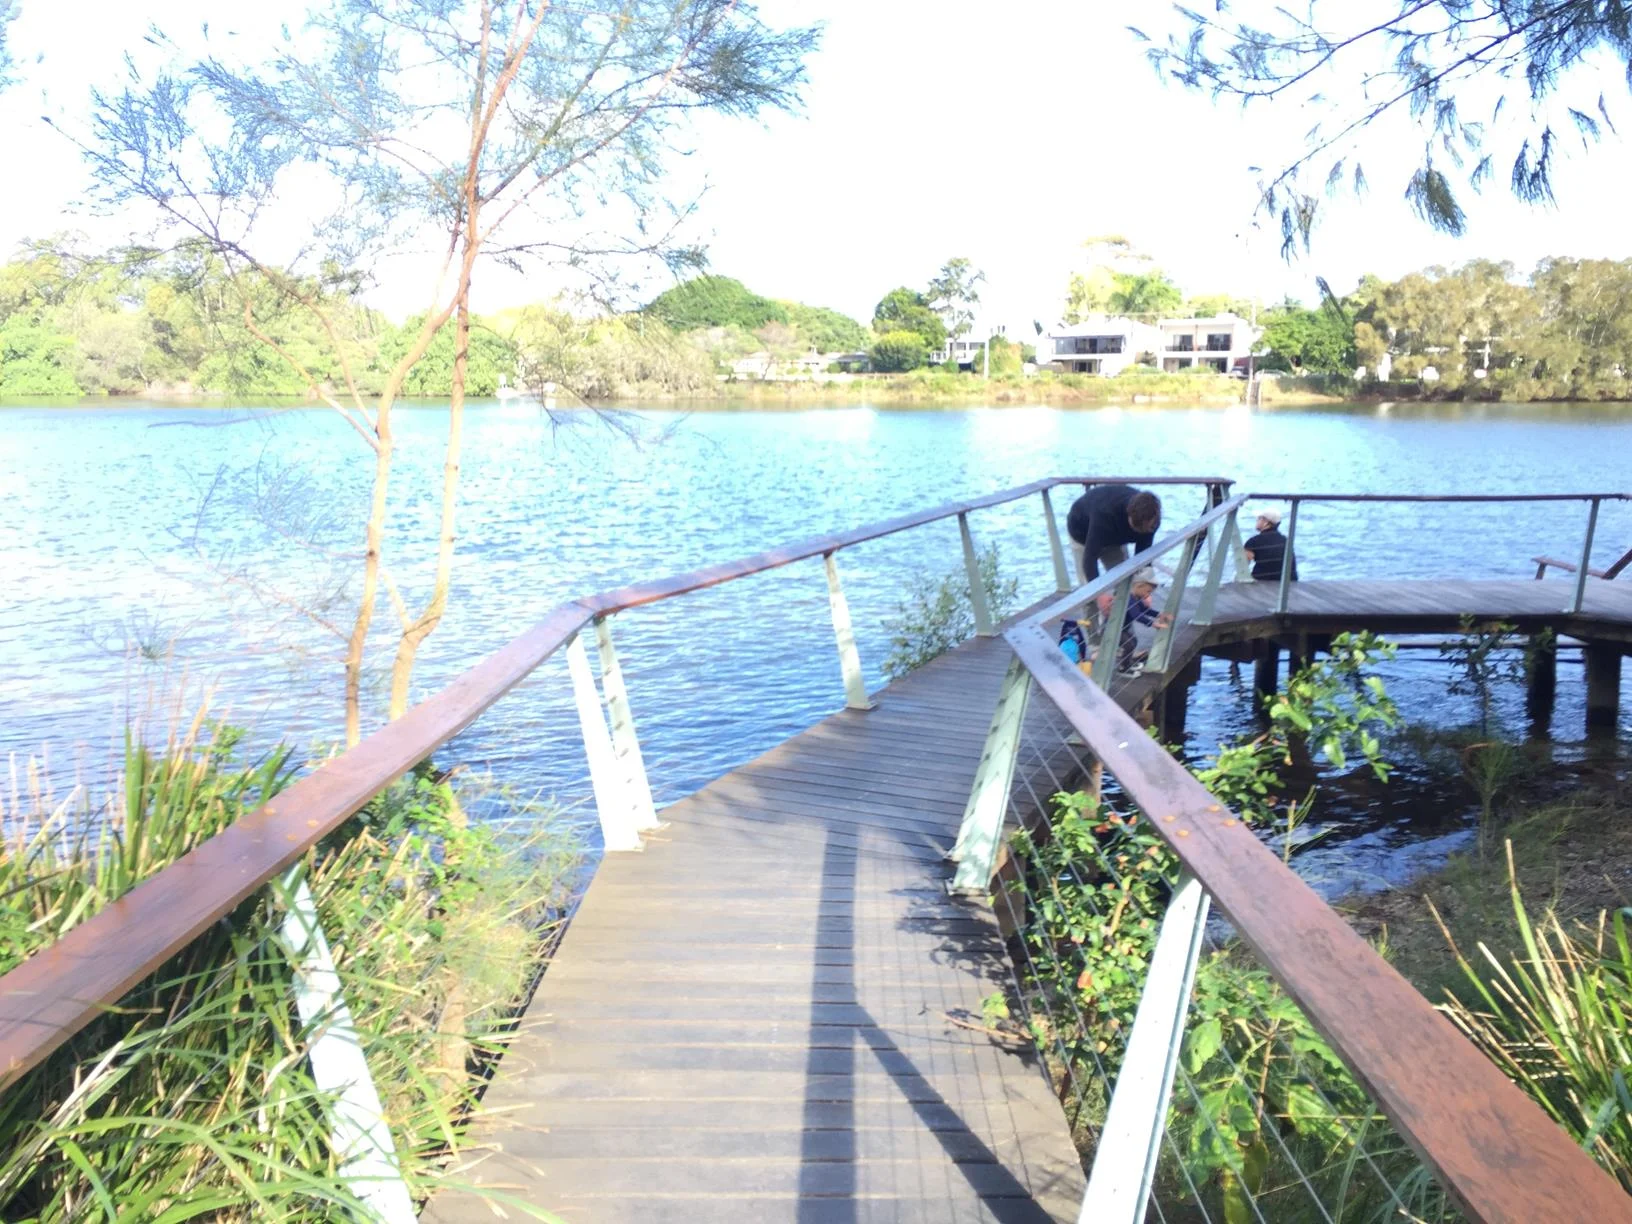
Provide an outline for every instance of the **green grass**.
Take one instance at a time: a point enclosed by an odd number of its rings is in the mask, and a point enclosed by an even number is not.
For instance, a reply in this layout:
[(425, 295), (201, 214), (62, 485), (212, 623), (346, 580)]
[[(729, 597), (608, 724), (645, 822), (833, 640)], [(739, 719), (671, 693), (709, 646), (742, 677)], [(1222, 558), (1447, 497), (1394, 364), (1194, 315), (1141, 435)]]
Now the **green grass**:
[[(305, 1052), (313, 1036), (294, 1015), (290, 961), (279, 935), (283, 914), (270, 889), (262, 889), (0, 1096), (0, 1218), (10, 1221), (351, 1220), (361, 1208), (329, 1145), (329, 1100), (312, 1081)], [(450, 787), (426, 774), (405, 778), (306, 858), (305, 868), (411, 1192), (421, 1199), (452, 1179), (462, 1122), (477, 1105), (484, 1068), (501, 1047), (515, 1009), (534, 984), (579, 861), (575, 842), (547, 818), (525, 837), (466, 827)], [(291, 776), (285, 751), (246, 766), (234, 759), (235, 736), (197, 721), (156, 752), (129, 742), (122, 783), (105, 805), (52, 806), (41, 784), (0, 809), (0, 970), (11, 968), (270, 796)], [(540, 1209), (511, 1204), (512, 1215), (547, 1219)]]

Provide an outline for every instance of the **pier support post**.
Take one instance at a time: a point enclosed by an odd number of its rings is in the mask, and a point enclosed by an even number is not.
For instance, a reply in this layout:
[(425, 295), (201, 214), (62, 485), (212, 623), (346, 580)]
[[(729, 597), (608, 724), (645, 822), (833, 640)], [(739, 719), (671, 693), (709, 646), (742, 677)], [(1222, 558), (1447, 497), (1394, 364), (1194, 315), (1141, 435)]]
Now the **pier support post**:
[(1308, 666), (1311, 658), (1311, 649), (1308, 634), (1299, 633), (1288, 644), (1287, 673), (1288, 680)]
[(1557, 659), (1556, 638), (1551, 634), (1532, 634), (1526, 656), (1526, 709), (1533, 726), (1544, 729), (1550, 725), (1555, 705), (1557, 673)]
[(1162, 741), (1169, 743), (1180, 743), (1184, 738), (1187, 720), (1188, 701), (1191, 689), (1199, 679), (1201, 670), (1200, 659), (1198, 655), (1177, 672), (1169, 683), (1162, 689), (1158, 699), (1158, 724)]
[(1586, 676), (1586, 723), (1589, 730), (1616, 727), (1618, 721), (1621, 662), (1621, 648), (1613, 643), (1587, 642), (1583, 653)]
[(1263, 698), (1276, 694), (1278, 688), (1278, 682), (1280, 647), (1273, 639), (1265, 639), (1259, 643), (1254, 662), (1254, 688), (1255, 700), (1261, 712)]

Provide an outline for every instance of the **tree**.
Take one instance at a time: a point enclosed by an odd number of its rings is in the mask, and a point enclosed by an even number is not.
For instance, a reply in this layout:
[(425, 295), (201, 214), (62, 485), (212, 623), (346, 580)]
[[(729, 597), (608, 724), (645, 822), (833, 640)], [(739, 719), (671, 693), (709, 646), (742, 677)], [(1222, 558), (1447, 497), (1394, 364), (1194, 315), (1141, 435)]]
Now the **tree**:
[(1263, 334), (1260, 343), (1264, 354), (1259, 363), (1263, 369), (1321, 373), (1342, 373), (1352, 371), (1356, 360), (1353, 323), (1338, 308), (1330, 306), (1316, 311), (1290, 301), (1267, 312), (1262, 318)]
[(821, 352), (852, 352), (865, 350), (870, 338), (866, 328), (856, 320), (830, 308), (806, 306), (798, 303), (780, 302), (788, 318), (809, 345)]
[(931, 281), (924, 301), (941, 319), (949, 335), (960, 338), (967, 334), (974, 322), (974, 308), (979, 302), (979, 285), (984, 282), (984, 273), (976, 269), (968, 258), (956, 257), (947, 262)]
[(702, 275), (677, 285), (654, 298), (643, 310), (674, 330), (683, 332), (707, 327), (732, 326), (755, 330), (771, 322), (786, 323), (790, 317), (783, 305), (752, 293), (740, 281), (724, 276)]
[[(393, 583), (388, 591), (398, 621), (387, 716), (405, 713), (416, 652), (447, 611), (456, 536), (456, 507), (472, 335), (471, 290), (481, 259), (555, 259), (575, 268), (617, 253), (663, 256), (676, 265), (695, 260), (662, 219), (684, 215), (663, 198), (663, 154), (683, 117), (702, 109), (740, 116), (795, 105), (814, 31), (772, 29), (740, 0), (624, 0), (616, 15), (539, 0), (487, 0), (476, 6), (429, 0), (350, 0), (313, 11), (259, 62), (240, 62), (209, 40), (195, 57), (157, 32), (149, 41), (165, 59), (154, 68), (131, 64), (131, 84), (116, 93), (95, 92), (92, 134), (82, 140), (105, 205), (150, 208), (162, 218), (156, 246), (186, 234), (203, 243), (228, 272), (245, 329), (351, 425), (371, 456), (373, 474), (364, 537), (361, 589), (344, 649), (346, 738), (358, 741), (364, 657), (383, 576), (394, 447), (392, 408), (416, 367), (451, 320), (454, 331), (449, 413), (434, 574), (417, 612)], [(366, 394), (330, 300), (389, 254), (408, 245), (429, 246), (438, 262), (423, 320), (375, 394)], [(267, 304), (311, 318), (340, 372), (332, 382), (264, 326)], [(583, 201), (618, 196), (642, 217), (635, 240), (611, 241), (584, 232)], [(265, 255), (263, 218), (276, 217), (278, 231), (310, 233), (311, 240), (288, 267)]]
[(31, 321), (21, 313), (13, 313), (0, 327), (0, 395), (73, 396), (82, 392), (72, 373), (76, 360), (76, 347), (73, 338), (57, 331), (45, 323)]
[[(990, 364), (990, 376), (1002, 376), (1020, 373), (1023, 360), (1030, 360), (1024, 357), (1023, 347), (994, 334), (989, 340)], [(987, 375), (986, 360), (987, 346), (975, 352), (973, 369), (976, 374)]]
[(870, 351), (871, 364), (875, 371), (887, 373), (909, 371), (924, 366), (928, 353), (924, 339), (918, 332), (907, 330), (886, 332), (873, 345)]
[(872, 322), (874, 332), (881, 336), (898, 331), (914, 332), (919, 336), (928, 350), (939, 349), (946, 339), (946, 328), (940, 317), (930, 307), (924, 294), (902, 286), (891, 291), (877, 304)]
[(1183, 300), (1179, 288), (1159, 270), (1136, 273), (1114, 273), (1107, 308), (1114, 314), (1153, 318), (1173, 315)]
[(13, 63), (8, 46), (8, 27), (10, 22), (16, 15), (17, 10), (14, 0), (0, 0), (0, 90), (11, 83), (11, 71)]
[(1150, 50), (1157, 69), (1190, 87), (1252, 103), (1281, 101), (1320, 116), (1302, 151), (1263, 182), (1262, 205), (1280, 220), (1285, 253), (1307, 241), (1320, 205), (1311, 178), (1330, 191), (1347, 184), (1358, 194), (1367, 186), (1359, 142), (1372, 123), (1404, 107), (1424, 135), (1422, 156), (1404, 184), (1404, 197), (1422, 220), (1454, 236), (1465, 232), (1464, 194), (1503, 172), (1516, 197), (1535, 204), (1553, 201), (1552, 164), (1565, 137), (1589, 144), (1614, 125), (1600, 85), (1604, 57), (1619, 61), (1623, 78), (1632, 74), (1632, 10), (1621, 0), (1484, 0), (1395, 0), (1384, 14), (1345, 0), (1313, 0), (1305, 6), (1265, 8), (1264, 24), (1232, 20), (1197, 9), (1179, 7), (1181, 30)]
[(1137, 250), (1127, 238), (1121, 235), (1102, 235), (1089, 238), (1083, 244), (1088, 265), (1085, 271), (1072, 273), (1069, 279), (1063, 321), (1069, 324), (1082, 323), (1091, 315), (1104, 313), (1109, 310), (1116, 274), (1146, 271), (1152, 263), (1149, 256)]

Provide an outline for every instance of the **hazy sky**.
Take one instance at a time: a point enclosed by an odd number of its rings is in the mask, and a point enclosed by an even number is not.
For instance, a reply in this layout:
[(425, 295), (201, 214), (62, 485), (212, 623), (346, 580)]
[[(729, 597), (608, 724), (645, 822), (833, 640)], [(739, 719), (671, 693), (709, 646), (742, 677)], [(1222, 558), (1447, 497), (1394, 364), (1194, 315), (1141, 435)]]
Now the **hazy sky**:
[[(1156, 33), (1172, 26), (1169, 7), (1156, 1), (1013, 0), (997, 6), (964, 0), (762, 0), (762, 12), (772, 22), (826, 22), (824, 46), (811, 63), (805, 113), (757, 122), (707, 120), (694, 134), (689, 155), (674, 161), (677, 188), (709, 183), (697, 224), (717, 271), (739, 277), (760, 293), (836, 307), (865, 320), (882, 293), (898, 284), (922, 285), (948, 256), (965, 255), (986, 271), (988, 317), (1029, 333), (1031, 319), (1053, 320), (1084, 237), (1124, 233), (1190, 291), (1313, 298), (1313, 277), (1323, 275), (1341, 291), (1369, 270), (1390, 277), (1421, 266), (1485, 256), (1529, 266), (1546, 254), (1628, 258), (1629, 149), (1617, 137), (1563, 162), (1557, 175), (1559, 207), (1541, 211), (1513, 202), (1500, 180), (1471, 202), (1469, 234), (1458, 241), (1435, 235), (1413, 217), (1401, 197), (1413, 139), (1403, 123), (1377, 131), (1364, 144), (1371, 192), (1330, 206), (1308, 257), (1288, 266), (1278, 255), (1278, 234), (1254, 231), (1255, 165), (1278, 166), (1296, 154), (1310, 117), (1295, 106), (1242, 112), (1159, 81), (1125, 27), (1131, 20)], [(82, 117), (91, 81), (116, 81), (124, 48), (139, 47), (145, 25), (267, 21), (285, 9), (273, 1), (224, 19), (221, 5), (200, 0), (92, 1), (73, 6), (23, 0), (11, 37), (25, 80), (0, 98), (0, 122), (12, 181), (0, 198), (0, 236), (13, 240), (83, 224), (101, 235), (107, 223), (76, 219), (84, 178), (77, 154), (37, 116)], [(479, 286), (479, 308), (542, 296), (548, 284), (494, 273)], [(423, 305), (406, 271), (384, 275), (375, 303), (399, 316)], [(1626, 86), (1607, 82), (1612, 107)]]

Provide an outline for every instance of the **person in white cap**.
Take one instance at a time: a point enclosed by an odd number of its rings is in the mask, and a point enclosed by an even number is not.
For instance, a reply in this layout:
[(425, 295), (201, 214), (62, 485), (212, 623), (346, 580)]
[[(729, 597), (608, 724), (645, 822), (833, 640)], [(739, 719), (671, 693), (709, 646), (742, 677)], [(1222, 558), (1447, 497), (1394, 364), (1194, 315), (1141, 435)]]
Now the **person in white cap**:
[[(1279, 581), (1287, 551), (1287, 540), (1279, 529), (1282, 517), (1279, 508), (1270, 507), (1259, 512), (1256, 521), (1257, 533), (1245, 542), (1244, 548), (1251, 563), (1253, 580)], [(1290, 577), (1294, 582), (1298, 579), (1295, 555), (1292, 560)]]

